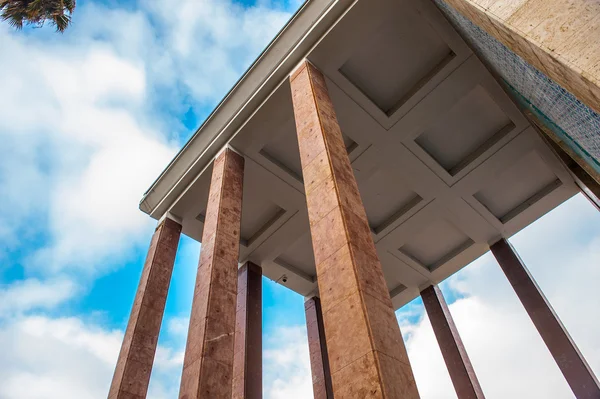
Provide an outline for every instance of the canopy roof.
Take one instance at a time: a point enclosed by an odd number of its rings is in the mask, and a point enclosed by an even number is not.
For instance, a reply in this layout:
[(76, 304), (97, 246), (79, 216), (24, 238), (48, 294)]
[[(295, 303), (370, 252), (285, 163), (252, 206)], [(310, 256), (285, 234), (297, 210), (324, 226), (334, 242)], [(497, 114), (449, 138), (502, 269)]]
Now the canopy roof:
[(503, 90), (430, 0), (371, 0), (347, 1), (311, 0), (302, 7), (185, 146), (145, 195), (139, 207), (157, 220), (167, 212), (183, 220), (183, 233), (200, 242), (214, 155), (227, 143), (246, 157), (242, 219), (240, 261), (250, 260), (261, 265), (266, 276), (281, 283), (303, 295), (310, 295), (317, 287), (288, 76), (297, 64), (306, 57), (325, 74), (394, 304), (398, 308), (418, 295), (420, 289), (431, 283), (438, 283), (487, 251), (490, 243), (516, 233), (576, 193), (571, 176)]

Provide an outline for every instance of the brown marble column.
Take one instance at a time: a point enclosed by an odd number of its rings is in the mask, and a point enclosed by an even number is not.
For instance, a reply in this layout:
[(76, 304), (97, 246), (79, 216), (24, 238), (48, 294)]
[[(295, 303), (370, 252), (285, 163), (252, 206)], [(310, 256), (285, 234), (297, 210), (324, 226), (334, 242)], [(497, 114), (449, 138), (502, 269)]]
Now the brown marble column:
[(158, 224), (151, 241), (149, 251), (144, 266), (113, 378), (108, 397), (110, 399), (142, 399), (146, 397), (149, 382), (171, 277), (181, 231), (181, 225), (173, 220), (166, 218)]
[(484, 396), (470, 361), (441, 291), (437, 285), (433, 285), (421, 291), (421, 296), (449, 373), (459, 399), (483, 399)]
[(179, 396), (181, 399), (216, 398), (230, 399), (232, 391), (233, 353), (236, 311), (237, 281), (244, 158), (227, 148), (218, 155), (214, 163), (202, 240), (202, 246), (195, 288)]
[(238, 286), (234, 350), (232, 399), (262, 399), (262, 268), (251, 262), (247, 262), (238, 270)]
[(305, 309), (307, 330), (312, 377), (314, 399), (333, 399), (332, 383), (323, 324), (322, 310), (320, 300), (317, 296), (309, 298), (305, 302)]
[(367, 220), (365, 212), (332, 103), (329, 97), (324, 77), (314, 66), (305, 61), (290, 77), (294, 110), (317, 274), (334, 395), (341, 398), (417, 398), (418, 394), (411, 368)]
[(526, 267), (510, 243), (506, 239), (502, 239), (490, 247), (492, 252), (538, 331), (558, 365), (577, 399), (584, 399), (600, 398), (600, 384), (582, 355), (557, 316)]

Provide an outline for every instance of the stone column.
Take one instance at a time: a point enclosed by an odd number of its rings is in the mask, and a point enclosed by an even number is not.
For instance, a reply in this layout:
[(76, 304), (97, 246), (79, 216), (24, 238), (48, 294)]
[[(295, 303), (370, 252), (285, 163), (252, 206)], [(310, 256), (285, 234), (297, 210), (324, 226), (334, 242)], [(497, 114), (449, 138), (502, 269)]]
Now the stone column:
[(312, 377), (314, 399), (333, 399), (331, 376), (324, 331), (322, 311), (320, 299), (316, 296), (310, 298), (305, 301), (305, 309), (307, 330)]
[(600, 398), (600, 384), (570, 336), (524, 264), (514, 249), (507, 240), (502, 239), (490, 247), (492, 252), (538, 331), (558, 365), (575, 395), (579, 399), (585, 399)]
[(433, 285), (421, 291), (421, 296), (449, 373), (459, 399), (484, 399), (483, 393), (454, 322), (442, 293), (437, 285)]
[(232, 391), (233, 353), (236, 311), (237, 281), (244, 158), (227, 147), (215, 158), (202, 239), (202, 246), (195, 288), (179, 396), (181, 399), (216, 398), (230, 399)]
[(461, 14), (562, 87), (574, 95), (582, 102), (600, 114), (600, 68), (596, 67), (600, 59), (599, 47), (593, 47), (597, 42), (599, 28), (597, 3), (584, 0), (563, 1), (531, 0), (508, 1), (504, 0), (442, 0)]
[(238, 270), (238, 287), (237, 302), (233, 370), (233, 389), (232, 399), (262, 399), (262, 268), (251, 262), (247, 262)]
[(365, 212), (332, 103), (329, 97), (323, 75), (308, 62), (304, 62), (290, 77), (294, 110), (318, 281), (323, 313), (323, 318), (331, 371), (334, 397), (344, 398), (417, 398), (418, 394), (411, 368), (367, 220)]
[(110, 399), (125, 399), (136, 398), (141, 399), (146, 397), (149, 382), (171, 277), (181, 231), (181, 224), (165, 217), (158, 225), (154, 233), (144, 266), (113, 378), (108, 397)]

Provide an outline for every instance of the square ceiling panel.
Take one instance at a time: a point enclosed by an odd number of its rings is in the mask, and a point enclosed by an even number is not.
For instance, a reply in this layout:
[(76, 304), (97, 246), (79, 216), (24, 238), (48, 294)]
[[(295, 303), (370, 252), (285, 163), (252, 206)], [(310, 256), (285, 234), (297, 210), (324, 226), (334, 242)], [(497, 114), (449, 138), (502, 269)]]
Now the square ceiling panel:
[(313, 277), (316, 273), (311, 237), (310, 233), (306, 233), (285, 250), (275, 261), (277, 263), (285, 267), (299, 270), (300, 272)]
[(260, 150), (260, 154), (283, 169), (297, 180), (302, 181), (302, 171), (297, 137), (293, 118), (285, 123), (281, 128), (265, 146)]
[(420, 202), (422, 198), (409, 188), (400, 180), (383, 169), (379, 169), (364, 181), (359, 182), (359, 188), (371, 229), (377, 234), (403, 215)]
[(241, 240), (242, 244), (248, 247), (264, 232), (271, 226), (281, 217), (285, 214), (285, 210), (267, 199), (261, 200), (254, 199), (253, 201), (247, 200), (243, 202), (241, 226)]
[(456, 56), (447, 44), (415, 9), (407, 5), (401, 13), (394, 13), (393, 18), (386, 21), (372, 34), (363, 41), (357, 44), (357, 49), (342, 66), (339, 71), (385, 113), (389, 116), (405, 102), (431, 78)]
[(447, 171), (451, 175), (455, 175), (471, 162), (476, 159), (516, 127), (509, 118), (481, 86), (477, 87), (466, 95), (415, 140), (416, 143)]
[(464, 250), (472, 245), (473, 241), (455, 226), (446, 220), (440, 219), (430, 224), (416, 234), (410, 237), (408, 241), (399, 249), (402, 253), (408, 256), (429, 270), (432, 271), (457, 255)]
[[(272, 137), (260, 151), (261, 155), (282, 169), (298, 181), (302, 182), (302, 169), (295, 126), (292, 123), (287, 125)], [(342, 134), (346, 148), (349, 154), (358, 147), (357, 143), (345, 134)]]
[(481, 190), (474, 194), (474, 198), (482, 204), (498, 219), (503, 223), (507, 222), (518, 214), (556, 188), (561, 185), (560, 181), (545, 162), (541, 158), (537, 152), (533, 151), (520, 159), (487, 183)]

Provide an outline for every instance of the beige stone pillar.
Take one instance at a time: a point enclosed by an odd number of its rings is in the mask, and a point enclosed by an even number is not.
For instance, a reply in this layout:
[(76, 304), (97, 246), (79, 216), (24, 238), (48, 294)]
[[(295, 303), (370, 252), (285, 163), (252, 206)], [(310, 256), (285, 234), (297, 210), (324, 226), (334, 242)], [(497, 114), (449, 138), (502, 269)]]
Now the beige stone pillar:
[(442, 0), (463, 15), (540, 71), (577, 97), (582, 102), (595, 111), (600, 113), (600, 3), (596, 1), (578, 0)]
[(108, 399), (142, 399), (146, 397), (161, 324), (182, 226), (173, 220), (167, 218), (160, 222), (154, 233), (145, 263), (121, 349), (109, 393)]
[(230, 399), (232, 390), (233, 353), (236, 311), (237, 280), (239, 249), (243, 170), (244, 158), (227, 148), (218, 155), (214, 163), (202, 240), (202, 246), (195, 288), (179, 396), (182, 399)]
[(358, 189), (344, 144), (341, 131), (326, 86), (324, 77), (311, 63), (305, 62), (290, 77), (293, 103), (317, 273), (334, 396), (340, 398), (418, 398), (418, 392), (384, 278)]

